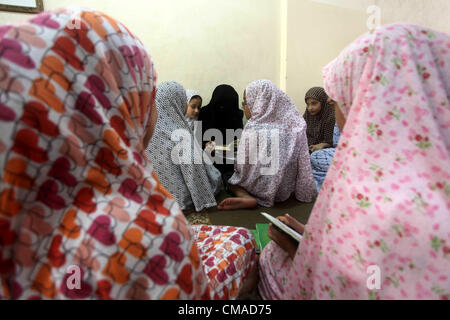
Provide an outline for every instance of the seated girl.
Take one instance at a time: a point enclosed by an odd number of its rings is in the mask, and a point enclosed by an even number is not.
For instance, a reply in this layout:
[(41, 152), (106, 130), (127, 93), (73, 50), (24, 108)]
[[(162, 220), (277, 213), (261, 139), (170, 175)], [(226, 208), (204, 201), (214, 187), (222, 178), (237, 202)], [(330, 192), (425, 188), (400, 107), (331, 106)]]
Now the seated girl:
[(268, 227), (272, 240), (261, 254), (259, 291), (264, 299), (339, 299), (343, 300), (380, 299), (450, 299), (449, 270), (449, 197), (450, 103), (449, 99), (450, 85), (450, 68), (450, 36), (425, 27), (397, 24), (380, 27), (358, 38), (324, 69), (325, 89), (336, 102), (336, 120), (343, 133), (334, 160), (306, 227), (287, 216), (279, 218), (305, 236), (300, 244), (291, 241), (272, 227)]
[[(327, 148), (316, 151), (313, 152), (310, 157), (314, 178), (318, 192), (320, 192), (321, 187), (331, 164), (335, 153), (335, 149), (338, 144), (340, 136), (340, 131), (336, 123), (334, 130), (333, 139), (333, 148)], [(334, 106), (334, 102), (330, 101), (330, 106)]]
[[(156, 72), (147, 49), (125, 26), (108, 16), (94, 10), (72, 8), (42, 13), (26, 23), (3, 26), (0, 38), (0, 52), (8, 52), (13, 46), (17, 60), (5, 55), (0, 57), (1, 69), (7, 71), (0, 85), (4, 93), (0, 107), (0, 256), (0, 300), (15, 299), (154, 299), (222, 299), (235, 298), (243, 288), (243, 283), (255, 263), (255, 244), (251, 233), (242, 228), (201, 226), (193, 228), (188, 224), (177, 203), (160, 183), (144, 152), (157, 121), (157, 111), (154, 105), (154, 94), (156, 87)], [(72, 56), (54, 48), (58, 43), (75, 48)], [(80, 21), (81, 29), (71, 29), (73, 20)], [(19, 36), (25, 29), (27, 36)], [(81, 286), (67, 286), (78, 282)]]
[(319, 87), (313, 87), (305, 94), (305, 101), (307, 105), (307, 108), (303, 116), (306, 122), (307, 128), (306, 128), (309, 150), (311, 153), (315, 151), (327, 148), (332, 148), (333, 144), (333, 136), (335, 125), (335, 119), (334, 110), (328, 103), (328, 97), (323, 88)]
[[(148, 155), (153, 164), (154, 169), (162, 183), (176, 199), (182, 210), (190, 210), (194, 208), (197, 212), (217, 205), (215, 197), (220, 191), (222, 185), (220, 172), (211, 164), (204, 164), (203, 159), (203, 152), (193, 135), (185, 120), (187, 105), (186, 93), (183, 87), (175, 82), (166, 82), (159, 85), (156, 94), (156, 106), (158, 110), (158, 120), (154, 135), (149, 144), (147, 150)], [(182, 133), (181, 142), (176, 142), (173, 133)], [(181, 146), (181, 150), (176, 149)]]
[[(235, 140), (240, 138), (239, 136), (243, 127), (243, 112), (239, 107), (239, 96), (235, 89), (229, 85), (222, 84), (216, 87), (212, 95), (210, 103), (201, 109), (199, 119), (202, 123), (202, 145), (209, 154), (214, 154), (214, 148), (217, 144), (225, 145), (229, 145)], [(227, 163), (227, 160), (221, 157), (219, 162), (217, 157), (214, 165), (221, 173), (223, 184), (227, 188), (228, 181), (234, 172), (234, 167), (233, 163)], [(220, 134), (221, 139), (211, 137), (211, 140), (203, 141), (209, 129), (216, 129), (216, 134)], [(239, 135), (227, 138), (227, 130), (231, 130)]]
[(198, 117), (202, 106), (202, 99), (198, 92), (193, 90), (186, 90), (187, 102), (187, 107), (186, 111), (185, 118), (189, 126), (194, 133), (194, 137), (195, 135), (195, 122), (198, 121)]
[(229, 189), (236, 197), (226, 199), (217, 207), (222, 210), (227, 210), (243, 208), (252, 208), (258, 205), (272, 207), (275, 202), (282, 202), (290, 198), (293, 193), (300, 202), (312, 202), (317, 194), (314, 182), (309, 155), (306, 134), (306, 124), (293, 102), (287, 95), (268, 80), (260, 80), (252, 83), (245, 89), (243, 106), (245, 114), (248, 120), (239, 143), (234, 174), (229, 180)]

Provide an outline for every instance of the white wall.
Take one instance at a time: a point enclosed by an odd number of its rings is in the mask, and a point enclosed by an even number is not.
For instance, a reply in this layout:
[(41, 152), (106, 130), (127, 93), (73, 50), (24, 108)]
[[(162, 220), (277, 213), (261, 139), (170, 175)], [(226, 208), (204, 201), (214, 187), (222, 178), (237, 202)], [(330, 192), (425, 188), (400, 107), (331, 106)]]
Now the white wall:
[(299, 0), (288, 0), (288, 6), (287, 77), (287, 92), (293, 99), (302, 114), (305, 110), (304, 96), (311, 87), (323, 86), (322, 73), (322, 68), (333, 59), (352, 41), (366, 31), (366, 15), (360, 10), (354, 10), (313, 1)]
[[(450, 0), (163, 0), (44, 0), (45, 10), (71, 5), (77, 5), (93, 7), (114, 17), (129, 27), (148, 47), (154, 59), (159, 76), (159, 82), (170, 80), (180, 81), (187, 89), (198, 89), (204, 98), (204, 104), (208, 103), (213, 90), (217, 84), (228, 83), (235, 87), (241, 98), (246, 85), (253, 80), (264, 78), (270, 79), (284, 90), (293, 98), (301, 112), (305, 110), (304, 95), (311, 86), (323, 86), (321, 71), (323, 67), (335, 57), (352, 41), (367, 31), (367, 7), (373, 3), (381, 8), (382, 23), (407, 22), (425, 25), (450, 34)], [(29, 18), (33, 15), (0, 12), (0, 24)]]
[(382, 9), (382, 21), (387, 24), (391, 23), (404, 22), (418, 24), (432, 28), (442, 32), (450, 33), (450, 0), (375, 0), (376, 4)]
[[(241, 98), (247, 84), (255, 79), (268, 78), (278, 85), (280, 80), (280, 23), (279, 0), (107, 0), (44, 0), (45, 10), (74, 5), (93, 7), (115, 18), (123, 23), (144, 42), (151, 52), (159, 76), (158, 81), (176, 80), (188, 89), (196, 89), (202, 94), (205, 104), (209, 102), (212, 92), (217, 85), (224, 83), (234, 86)], [(29, 18), (33, 15), (0, 12), (0, 24)]]
[(401, 22), (413, 23), (430, 27), (440, 31), (450, 33), (450, 0), (288, 0), (287, 37), (287, 48), (286, 87), (287, 93), (293, 98), (302, 113), (305, 109), (304, 96), (307, 90), (314, 86), (323, 86), (322, 73), (322, 68), (338, 55), (346, 46), (362, 34), (368, 32), (367, 22), (369, 17), (367, 10), (370, 5), (377, 5), (381, 10), (381, 24), (387, 24)]
[(365, 12), (370, 5), (377, 5), (381, 10), (381, 17), (384, 24), (403, 22), (412, 23), (430, 27), (442, 32), (450, 32), (450, 0), (312, 0), (312, 1)]

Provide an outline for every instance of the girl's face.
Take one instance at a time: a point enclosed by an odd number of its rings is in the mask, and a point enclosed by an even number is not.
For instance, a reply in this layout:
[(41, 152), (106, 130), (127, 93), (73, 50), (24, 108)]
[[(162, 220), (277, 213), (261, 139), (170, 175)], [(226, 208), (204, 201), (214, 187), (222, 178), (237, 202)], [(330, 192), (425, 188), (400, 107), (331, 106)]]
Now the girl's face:
[(251, 113), (247, 103), (246, 96), (246, 92), (244, 91), (242, 106), (243, 106), (245, 117), (246, 115), (247, 120), (250, 120), (251, 118)]
[(321, 102), (317, 100), (312, 98), (308, 98), (306, 102), (307, 104), (307, 109), (310, 114), (314, 116), (315, 115), (317, 115), (321, 110), (322, 109)]
[(187, 107), (186, 114), (190, 119), (197, 119), (198, 116), (202, 105), (202, 99), (197, 97), (191, 99)]

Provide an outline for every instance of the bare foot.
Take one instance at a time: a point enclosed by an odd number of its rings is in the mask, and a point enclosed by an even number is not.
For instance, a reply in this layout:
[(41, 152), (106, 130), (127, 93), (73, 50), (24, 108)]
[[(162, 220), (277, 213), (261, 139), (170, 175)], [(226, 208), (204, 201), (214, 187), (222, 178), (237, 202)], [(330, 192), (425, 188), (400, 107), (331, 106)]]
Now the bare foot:
[(228, 198), (224, 200), (218, 205), (218, 209), (221, 210), (229, 210), (244, 209), (248, 209), (257, 207), (257, 203), (256, 199), (252, 198), (246, 198)]

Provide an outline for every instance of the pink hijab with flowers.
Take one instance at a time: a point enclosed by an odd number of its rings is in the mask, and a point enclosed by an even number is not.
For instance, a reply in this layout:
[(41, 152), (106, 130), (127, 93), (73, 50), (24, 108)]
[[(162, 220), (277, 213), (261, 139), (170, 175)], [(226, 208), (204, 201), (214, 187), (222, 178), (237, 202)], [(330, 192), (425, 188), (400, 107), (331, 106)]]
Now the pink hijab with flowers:
[(289, 281), (284, 289), (284, 299), (448, 299), (450, 295), (450, 158), (450, 39), (448, 35), (415, 25), (391, 25), (379, 28), (355, 41), (324, 69), (325, 88), (330, 97), (338, 102), (346, 118), (346, 123), (335, 158), (306, 228), (305, 238), (301, 243), (288, 277)]
[(246, 89), (246, 95), (251, 115), (243, 131), (238, 148), (234, 175), (230, 178), (229, 184), (238, 185), (244, 188), (257, 199), (259, 206), (272, 207), (275, 202), (284, 202), (294, 193), (297, 200), (304, 202), (312, 202), (317, 195), (310, 161), (306, 131), (306, 123), (290, 97), (268, 80), (259, 80), (251, 83)]

